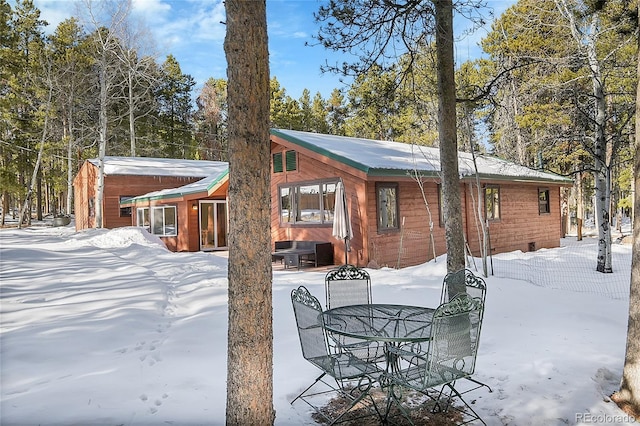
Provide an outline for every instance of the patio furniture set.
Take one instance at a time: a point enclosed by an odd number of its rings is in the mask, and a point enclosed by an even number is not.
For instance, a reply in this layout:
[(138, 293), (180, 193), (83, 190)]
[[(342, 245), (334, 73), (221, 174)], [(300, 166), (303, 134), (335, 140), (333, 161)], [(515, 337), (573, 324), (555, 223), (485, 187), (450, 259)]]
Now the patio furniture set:
[(294, 267), (299, 270), (302, 265), (324, 266), (333, 264), (333, 246), (331, 242), (315, 241), (307, 241), (288, 240), (284, 241), (275, 241), (275, 251), (272, 252), (272, 261), (280, 260), (283, 263), (285, 268)]
[[(321, 370), (320, 376), (294, 399), (291, 404), (299, 399), (307, 403), (330, 425), (348, 420), (353, 421), (356, 410), (362, 416), (377, 416), (382, 424), (391, 424), (393, 416), (402, 416), (413, 426), (409, 405), (403, 403), (403, 392), (413, 391), (430, 397), (433, 401), (432, 411), (457, 411), (462, 424), (478, 421), (486, 424), (463, 398), (464, 394), (485, 386), (491, 393), (489, 386), (473, 378), (483, 316), (486, 288), (484, 281), (466, 269), (445, 275), (439, 307), (433, 308), (417, 306), (372, 303), (370, 275), (364, 270), (347, 264), (331, 271), (325, 276), (326, 311), (319, 302), (303, 285), (292, 291), (291, 297), (304, 358)], [(349, 402), (348, 407), (332, 417), (314, 404), (312, 398), (330, 392), (343, 397)], [(374, 390), (383, 391), (384, 403), (374, 400)], [(320, 382), (324, 385), (321, 391), (313, 391)], [(463, 380), (472, 386), (456, 386)], [(399, 409), (392, 415), (394, 404)]]

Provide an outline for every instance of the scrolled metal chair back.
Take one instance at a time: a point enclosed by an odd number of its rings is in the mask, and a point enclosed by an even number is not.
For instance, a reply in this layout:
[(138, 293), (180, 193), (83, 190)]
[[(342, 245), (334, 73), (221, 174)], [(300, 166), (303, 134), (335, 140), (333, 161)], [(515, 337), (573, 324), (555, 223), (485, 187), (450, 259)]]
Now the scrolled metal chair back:
[(325, 285), (327, 308), (329, 309), (341, 306), (360, 304), (371, 304), (371, 281), (370, 276), (365, 270), (349, 264), (347, 264), (328, 272), (325, 278)]
[(312, 295), (303, 285), (296, 289), (292, 290), (291, 298), (299, 336), (303, 357), (308, 360), (328, 355), (328, 350), (325, 336), (319, 316), (322, 312), (322, 308), (318, 299)]
[[(479, 298), (484, 304), (486, 296), (486, 284), (484, 280), (476, 275), (468, 269), (462, 269), (455, 272), (448, 273), (444, 278), (443, 283), (440, 303), (448, 302), (460, 294), (465, 293), (474, 298)], [(450, 283), (453, 283), (453, 288), (456, 289), (452, 292), (449, 292)]]

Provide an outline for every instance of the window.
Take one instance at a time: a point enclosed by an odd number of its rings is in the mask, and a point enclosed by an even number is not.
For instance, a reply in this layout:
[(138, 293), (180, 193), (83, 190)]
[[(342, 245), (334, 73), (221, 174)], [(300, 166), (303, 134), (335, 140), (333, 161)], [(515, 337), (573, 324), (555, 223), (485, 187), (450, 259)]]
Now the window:
[(149, 208), (138, 208), (137, 210), (137, 214), (136, 223), (138, 227), (143, 227), (147, 229), (147, 231), (151, 232), (150, 225), (150, 215)]
[(280, 153), (274, 153), (272, 157), (273, 161), (273, 173), (282, 173), (284, 169), (283, 168), (283, 163), (282, 161), (283, 157), (282, 152), (278, 152)]
[(376, 184), (377, 214), (378, 231), (383, 231), (399, 229), (398, 216), (399, 218), (398, 197), (398, 184), (380, 183)]
[(286, 171), (293, 171), (297, 170), (297, 160), (296, 151), (290, 150), (291, 151), (286, 151), (285, 155), (285, 159)]
[(335, 204), (335, 191), (337, 180), (327, 181), (302, 183), (284, 186), (279, 187), (280, 211), (280, 223), (303, 224), (321, 224), (332, 223), (333, 219)]
[(176, 208), (173, 206), (168, 206), (166, 207), (153, 207), (151, 213), (152, 222), (153, 226), (152, 230), (152, 234), (164, 236), (173, 236), (177, 235), (176, 218)]
[(498, 186), (491, 186), (487, 185), (485, 188), (485, 214), (487, 220), (500, 220), (500, 192)]
[(177, 235), (177, 223), (176, 206), (161, 206), (163, 207), (141, 208), (137, 209), (137, 226), (144, 227), (152, 234), (162, 236), (173, 236)]
[(550, 206), (549, 191), (547, 188), (541, 189), (538, 189), (538, 196), (539, 214), (545, 214), (550, 213)]
[[(130, 207), (121, 207), (119, 216), (122, 217), (131, 217), (132, 213), (132, 207), (128, 206)], [(120, 196), (119, 198), (119, 202), (122, 203), (123, 201), (127, 201), (128, 199), (133, 198), (130, 196)]]
[(95, 217), (95, 199), (92, 197), (91, 196), (88, 200), (88, 216), (91, 217)]
[(288, 151), (284, 152), (284, 168), (283, 165), (283, 152), (277, 152), (272, 155), (273, 167), (273, 173), (282, 173), (284, 170), (289, 171), (293, 171), (297, 170), (297, 153), (293, 149)]

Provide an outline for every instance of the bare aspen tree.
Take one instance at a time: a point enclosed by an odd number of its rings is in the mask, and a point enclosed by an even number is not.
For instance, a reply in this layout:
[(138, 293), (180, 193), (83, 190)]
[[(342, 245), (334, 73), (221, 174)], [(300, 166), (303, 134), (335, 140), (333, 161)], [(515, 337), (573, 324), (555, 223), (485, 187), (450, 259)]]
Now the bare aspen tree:
[(127, 118), (129, 126), (130, 152), (131, 157), (136, 156), (136, 121), (148, 115), (154, 111), (152, 107), (154, 101), (153, 96), (154, 83), (157, 79), (156, 64), (152, 36), (144, 24), (138, 21), (133, 22), (129, 15), (118, 29), (119, 31), (118, 37), (120, 42), (114, 53), (122, 64), (123, 68), (122, 72), (126, 86), (125, 101), (127, 108)]
[(601, 35), (600, 22), (600, 13), (595, 11), (588, 17), (588, 21), (581, 25), (578, 21), (569, 0), (555, 0), (557, 9), (567, 22), (572, 35), (579, 49), (586, 59), (587, 67), (590, 74), (592, 85), (593, 111), (591, 119), (594, 127), (593, 144), (591, 151), (594, 162), (595, 200), (595, 214), (598, 231), (598, 249), (596, 270), (605, 273), (612, 273), (612, 246), (609, 210), (611, 198), (611, 172), (612, 148), (606, 134), (607, 121), (605, 83), (605, 77), (602, 67), (602, 61), (599, 56), (596, 43)]
[(104, 0), (98, 2), (91, 0), (84, 0), (84, 4), (88, 18), (88, 23), (92, 28), (92, 34), (94, 46), (95, 64), (97, 68), (99, 92), (98, 105), (98, 181), (95, 205), (95, 228), (102, 228), (103, 224), (104, 174), (104, 162), (108, 139), (109, 107), (114, 101), (112, 95), (115, 90), (123, 84), (120, 67), (115, 55), (119, 48), (118, 34), (124, 32), (120, 29), (125, 23), (131, 7), (130, 0), (116, 3)]

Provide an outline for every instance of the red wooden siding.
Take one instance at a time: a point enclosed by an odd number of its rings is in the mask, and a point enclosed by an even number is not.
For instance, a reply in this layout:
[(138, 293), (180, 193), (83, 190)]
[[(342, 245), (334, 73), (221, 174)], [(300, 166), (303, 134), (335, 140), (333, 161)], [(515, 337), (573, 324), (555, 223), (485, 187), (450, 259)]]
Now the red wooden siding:
[[(559, 247), (561, 232), (560, 187), (534, 184), (519, 184), (500, 182), (494, 184), (500, 187), (500, 220), (489, 221), (489, 230), (492, 254), (519, 250), (525, 252), (530, 250), (530, 243), (533, 249)], [(479, 256), (478, 233), (472, 211), (470, 185), (466, 185), (465, 195), (468, 207), (465, 212), (467, 227), (467, 239), (472, 252), (475, 256)], [(550, 213), (539, 214), (538, 195), (539, 188), (549, 189), (550, 207)], [(474, 185), (474, 196), (477, 198)]]
[[(337, 263), (342, 263), (344, 258), (344, 243), (332, 237), (332, 225), (293, 225), (280, 223), (278, 186), (285, 183), (309, 182), (330, 178), (342, 178), (346, 189), (354, 234), (348, 259), (349, 263), (360, 265), (402, 267), (419, 264), (433, 259), (434, 247), (436, 257), (446, 253), (446, 248), (444, 227), (440, 225), (438, 187), (438, 180), (432, 179), (424, 182), (424, 189), (432, 220), (433, 244), (430, 235), (429, 216), (418, 183), (409, 177), (389, 178), (367, 176), (362, 172), (314, 152), (308, 151), (277, 138), (273, 138), (272, 153), (297, 150), (297, 170), (288, 172), (272, 173), (272, 241), (285, 240), (324, 240), (334, 243), (334, 258)], [(528, 251), (530, 247), (536, 249), (560, 246), (560, 186), (518, 183), (506, 181), (494, 182), (481, 182), (482, 186), (489, 183), (500, 187), (500, 220), (490, 222), (490, 235), (492, 254), (517, 250)], [(398, 184), (400, 230), (379, 232), (377, 228), (376, 182), (392, 182)], [(479, 257), (478, 232), (474, 199), (478, 202), (474, 184), (463, 182), (461, 186), (461, 201), (463, 205), (463, 231), (473, 255)], [(547, 214), (538, 214), (538, 188), (545, 188), (549, 190), (551, 212)], [(484, 203), (482, 191), (480, 202)]]
[[(103, 209), (103, 227), (108, 229), (124, 226), (132, 226), (132, 217), (120, 217), (120, 196), (139, 196), (150, 192), (168, 188), (179, 187), (201, 179), (201, 177), (151, 176), (107, 175), (104, 178)], [(89, 200), (97, 197), (98, 168), (86, 160), (74, 181), (75, 203), (75, 218), (77, 230), (95, 227), (95, 216), (89, 213)]]

